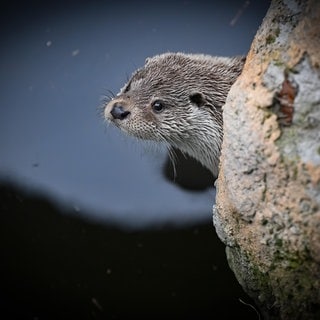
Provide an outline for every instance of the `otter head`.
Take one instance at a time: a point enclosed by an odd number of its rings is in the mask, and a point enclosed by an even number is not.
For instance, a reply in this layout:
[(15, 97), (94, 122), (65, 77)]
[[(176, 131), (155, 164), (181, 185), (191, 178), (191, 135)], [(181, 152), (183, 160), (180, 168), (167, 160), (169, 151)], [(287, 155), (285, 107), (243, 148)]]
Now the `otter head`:
[(115, 98), (105, 105), (104, 114), (105, 118), (130, 135), (146, 140), (160, 141), (175, 147), (199, 160), (205, 166), (216, 173), (213, 167), (217, 165), (222, 137), (222, 109), (228, 90), (236, 78), (235, 65), (230, 58), (219, 58), (203, 55), (196, 55), (177, 53), (167, 53), (146, 59), (145, 66), (137, 70)]

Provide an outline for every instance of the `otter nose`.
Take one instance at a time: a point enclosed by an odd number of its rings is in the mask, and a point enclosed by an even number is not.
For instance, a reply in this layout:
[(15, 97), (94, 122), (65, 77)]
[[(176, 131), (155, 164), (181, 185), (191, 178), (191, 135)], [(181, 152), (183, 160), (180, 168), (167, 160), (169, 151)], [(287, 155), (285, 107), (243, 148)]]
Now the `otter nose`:
[(122, 120), (126, 118), (130, 113), (129, 111), (125, 111), (123, 107), (120, 105), (116, 103), (112, 108), (112, 110), (110, 112), (114, 119), (117, 119)]

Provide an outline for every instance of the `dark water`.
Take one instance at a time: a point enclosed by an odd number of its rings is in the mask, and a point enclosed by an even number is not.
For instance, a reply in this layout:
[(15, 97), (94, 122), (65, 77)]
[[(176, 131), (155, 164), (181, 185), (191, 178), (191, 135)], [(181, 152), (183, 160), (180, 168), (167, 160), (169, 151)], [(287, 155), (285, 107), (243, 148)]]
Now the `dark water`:
[(107, 128), (98, 115), (97, 108), (104, 93), (111, 90), (117, 93), (131, 73), (144, 63), (146, 57), (168, 51), (198, 52), (226, 56), (246, 54), (268, 7), (269, 1), (181, 1), (56, 1), (52, 2), (22, 1), (6, 1), (2, 3), (0, 25), (1, 48), (0, 53), (0, 258), (0, 319), (150, 319), (163, 318), (182, 319), (231, 318), (235, 315), (257, 320), (257, 315), (251, 307), (241, 303), (239, 299), (251, 303), (240, 287), (227, 265), (223, 246), (217, 238), (211, 220), (214, 192), (211, 176), (182, 158), (178, 165), (178, 175), (174, 181), (165, 150), (144, 145), (123, 136), (112, 127)]
[(234, 315), (248, 319), (257, 319), (257, 315), (252, 308), (241, 303), (239, 299), (247, 303), (251, 300), (243, 292), (226, 264), (224, 247), (217, 238), (211, 223), (185, 228), (158, 228), (141, 231), (125, 231), (110, 227), (86, 222), (73, 215), (61, 214), (53, 204), (42, 198), (30, 196), (8, 186), (0, 188), (1, 205), (0, 228), (1, 239), (0, 244), (1, 261), (0, 268), (0, 297), (1, 319), (233, 319)]

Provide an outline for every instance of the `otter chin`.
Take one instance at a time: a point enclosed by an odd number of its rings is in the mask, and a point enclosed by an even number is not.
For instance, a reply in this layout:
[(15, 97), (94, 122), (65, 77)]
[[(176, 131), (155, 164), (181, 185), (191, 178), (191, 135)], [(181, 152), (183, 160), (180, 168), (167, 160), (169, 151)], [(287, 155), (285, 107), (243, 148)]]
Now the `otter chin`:
[(147, 58), (144, 66), (134, 72), (129, 80), (116, 96), (110, 101), (104, 105), (104, 116), (106, 120), (112, 123), (126, 133), (141, 139), (165, 143), (169, 147), (174, 147), (196, 159), (216, 176), (218, 172), (220, 152), (223, 135), (223, 124), (222, 109), (231, 86), (240, 74), (245, 61), (245, 57), (217, 57), (199, 54), (165, 53), (151, 58)]

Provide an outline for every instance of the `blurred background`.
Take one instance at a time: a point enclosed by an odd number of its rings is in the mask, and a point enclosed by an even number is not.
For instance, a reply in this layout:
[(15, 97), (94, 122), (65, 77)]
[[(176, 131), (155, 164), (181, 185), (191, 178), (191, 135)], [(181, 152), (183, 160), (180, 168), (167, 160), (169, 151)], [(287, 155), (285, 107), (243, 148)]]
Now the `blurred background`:
[(269, 1), (169, 1), (4, 1), (1, 9), (0, 96), (0, 318), (2, 312), (5, 319), (76, 319), (173, 318), (213, 319), (220, 311), (226, 319), (234, 313), (257, 320), (257, 313), (248, 303), (254, 305), (242, 290), (227, 265), (223, 246), (217, 237), (212, 222), (212, 209), (215, 193), (212, 176), (194, 161), (179, 156), (175, 178), (165, 148), (124, 136), (118, 130), (106, 124), (99, 114), (99, 105), (109, 90), (116, 94), (134, 70), (143, 65), (146, 57), (168, 51), (229, 56), (246, 54), (268, 8)]

